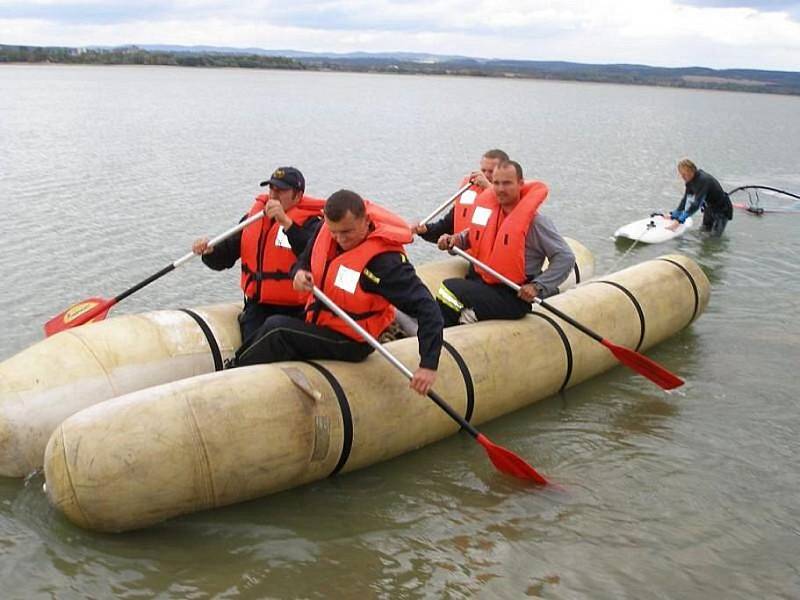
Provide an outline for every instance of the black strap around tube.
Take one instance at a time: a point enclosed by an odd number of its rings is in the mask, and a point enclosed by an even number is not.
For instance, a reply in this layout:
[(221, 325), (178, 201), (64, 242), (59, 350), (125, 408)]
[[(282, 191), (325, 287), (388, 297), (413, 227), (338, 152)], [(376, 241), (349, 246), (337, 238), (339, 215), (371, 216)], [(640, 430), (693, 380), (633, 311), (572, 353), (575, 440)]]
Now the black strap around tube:
[(354, 432), (352, 414), (349, 403), (343, 388), (334, 375), (328, 370), (320, 364), (310, 361), (305, 361), (323, 375), (330, 385), (334, 393), (340, 408), (343, 426), (343, 438), (341, 454), (337, 463), (329, 476), (336, 475), (345, 465), (351, 452), (353, 442)]
[(567, 386), (571, 377), (573, 369), (573, 354), (569, 340), (561, 326), (553, 319), (540, 311), (533, 311), (532, 314), (543, 319), (552, 325), (560, 337), (564, 346), (567, 365), (565, 377), (561, 386), (559, 392), (563, 391)]
[(198, 324), (206, 338), (211, 352), (214, 364), (214, 370), (219, 371), (223, 369), (223, 362), (219, 345), (208, 323), (197, 313), (189, 309), (179, 309), (188, 315)]
[(662, 257), (658, 259), (674, 265), (682, 271), (688, 279), (692, 287), (694, 295), (694, 308), (692, 316), (689, 323), (693, 322), (697, 316), (699, 308), (699, 294), (697, 285), (694, 279), (688, 270), (678, 262), (668, 258)]
[(621, 284), (617, 282), (606, 280), (594, 280), (587, 283), (601, 283), (609, 285), (618, 289), (626, 295), (632, 303), (638, 315), (640, 324), (640, 336), (635, 349), (637, 351), (641, 348), (645, 335), (646, 323), (642, 307), (638, 300), (633, 293)]
[(475, 396), (474, 385), (472, 377), (466, 362), (454, 347), (448, 341), (443, 341), (443, 346), (453, 358), (457, 365), (461, 373), (464, 380), (466, 391), (466, 409), (464, 417), (466, 421), (470, 422), (474, 411), (474, 404)]

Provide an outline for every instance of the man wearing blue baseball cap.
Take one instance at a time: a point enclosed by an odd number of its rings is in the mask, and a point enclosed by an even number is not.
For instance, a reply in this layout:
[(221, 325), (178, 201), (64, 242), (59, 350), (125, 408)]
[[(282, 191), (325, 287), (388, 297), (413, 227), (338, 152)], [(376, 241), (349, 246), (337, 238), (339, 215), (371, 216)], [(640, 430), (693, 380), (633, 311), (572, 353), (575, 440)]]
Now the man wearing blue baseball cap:
[(202, 256), (202, 262), (215, 271), (231, 268), (239, 259), (241, 264), (240, 284), (244, 295), (244, 309), (238, 317), (243, 345), (271, 315), (301, 316), (308, 296), (293, 289), (290, 269), (320, 225), (324, 201), (305, 195), (305, 180), (301, 171), (292, 166), (277, 168), (260, 186), (269, 188), (269, 193), (257, 196), (249, 211), (241, 220), (262, 212), (266, 217), (249, 225), (238, 234), (230, 237), (213, 247), (208, 245), (208, 237), (195, 240), (192, 247), (193, 252)]

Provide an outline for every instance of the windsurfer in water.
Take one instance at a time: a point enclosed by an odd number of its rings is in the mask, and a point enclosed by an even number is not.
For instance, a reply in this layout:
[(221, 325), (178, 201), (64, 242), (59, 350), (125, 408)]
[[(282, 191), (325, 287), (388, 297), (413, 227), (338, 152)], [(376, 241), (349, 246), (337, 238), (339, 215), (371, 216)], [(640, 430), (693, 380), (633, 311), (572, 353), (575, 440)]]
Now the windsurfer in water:
[(674, 231), (690, 216), (702, 208), (704, 212), (701, 231), (710, 232), (711, 237), (720, 237), (729, 221), (733, 218), (733, 207), (728, 195), (723, 189), (717, 179), (697, 167), (694, 162), (688, 159), (682, 159), (678, 164), (678, 173), (685, 183), (685, 192), (677, 208), (669, 213), (670, 218), (674, 221), (666, 228)]

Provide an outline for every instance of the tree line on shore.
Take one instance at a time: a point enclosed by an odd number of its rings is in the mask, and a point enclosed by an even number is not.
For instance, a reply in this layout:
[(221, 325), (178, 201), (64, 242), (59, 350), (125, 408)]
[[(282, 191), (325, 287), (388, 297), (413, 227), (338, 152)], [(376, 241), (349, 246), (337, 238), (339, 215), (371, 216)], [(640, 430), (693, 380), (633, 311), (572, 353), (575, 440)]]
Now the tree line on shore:
[(192, 67), (226, 67), (276, 69), (304, 69), (302, 64), (290, 58), (253, 55), (242, 55), (218, 53), (192, 53), (160, 51), (149, 51), (133, 46), (109, 49), (17, 46), (0, 46), (0, 62), (33, 63), (92, 64), (111, 65), (158, 65)]
[(463, 57), (444, 57), (440, 60), (414, 60), (404, 56), (368, 55), (351, 56), (335, 55), (306, 55), (290, 57), (247, 52), (149, 49), (133, 46), (110, 48), (79, 48), (0, 45), (0, 63), (46, 63), (124, 65), (160, 65), (190, 67), (277, 69), (410, 74), (450, 75), (534, 79), (610, 83), (800, 95), (800, 73), (744, 69), (717, 70), (699, 67), (675, 68), (653, 67), (642, 65), (602, 65), (549, 61), (505, 60), (482, 60)]

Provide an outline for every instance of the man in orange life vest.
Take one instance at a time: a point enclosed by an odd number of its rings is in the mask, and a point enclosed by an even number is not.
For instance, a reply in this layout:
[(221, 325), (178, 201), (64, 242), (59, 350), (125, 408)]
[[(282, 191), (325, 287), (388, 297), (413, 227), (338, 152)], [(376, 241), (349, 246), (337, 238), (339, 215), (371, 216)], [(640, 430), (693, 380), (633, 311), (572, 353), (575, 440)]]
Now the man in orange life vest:
[(478, 171), (473, 171), (464, 178), (459, 187), (463, 187), (468, 182), (472, 183), (471, 187), (464, 191), (454, 202), (453, 206), (445, 216), (436, 222), (425, 224), (417, 224), (412, 227), (412, 231), (426, 241), (437, 243), (440, 237), (445, 234), (452, 234), (468, 229), (477, 195), (492, 186), (493, 172), (500, 162), (509, 160), (508, 155), (501, 149), (491, 149), (484, 153), (480, 160)]
[[(294, 288), (307, 294), (314, 284), (376, 338), (393, 322), (396, 307), (419, 320), (418, 335), (420, 363), (410, 382), (410, 388), (425, 395), (434, 384), (442, 342), (442, 320), (437, 304), (405, 256), (403, 245), (412, 241), (411, 229), (401, 218), (373, 203), (365, 201), (352, 190), (338, 190), (326, 200), (323, 222), (316, 237), (299, 257), (294, 269)], [(366, 358), (374, 349), (312, 294), (306, 307), (305, 319), (276, 315), (268, 318), (251, 343), (237, 354), (236, 366), (286, 360), (331, 359), (357, 362)]]
[[(504, 161), (495, 169), (492, 187), (477, 198), (469, 229), (464, 232), (442, 236), (439, 241), (440, 249), (449, 249), (456, 245), (463, 249), (471, 248), (471, 252), (481, 261), (521, 286), (519, 293), (479, 269), (471, 269), (466, 279), (454, 278), (445, 280), (436, 294), (446, 326), (491, 319), (518, 319), (528, 313), (534, 297), (545, 298), (558, 292), (558, 287), (569, 275), (575, 264), (575, 255), (547, 216), (538, 213), (538, 208), (548, 195), (547, 187), (540, 181), (524, 182), (521, 165), (513, 161)], [(541, 271), (545, 257), (550, 262), (547, 270)]]
[(269, 187), (269, 194), (259, 195), (245, 218), (265, 210), (267, 216), (245, 228), (242, 232), (225, 240), (215, 247), (208, 247), (208, 238), (202, 238), (195, 241), (192, 247), (194, 253), (202, 255), (203, 263), (215, 270), (229, 269), (241, 258), (241, 275), (240, 284), (244, 293), (244, 308), (238, 319), (244, 346), (269, 316), (277, 314), (301, 316), (308, 296), (293, 289), (290, 269), (320, 224), (324, 201), (304, 195), (305, 181), (301, 172), (293, 167), (282, 167), (275, 170), (269, 179), (259, 185)]

